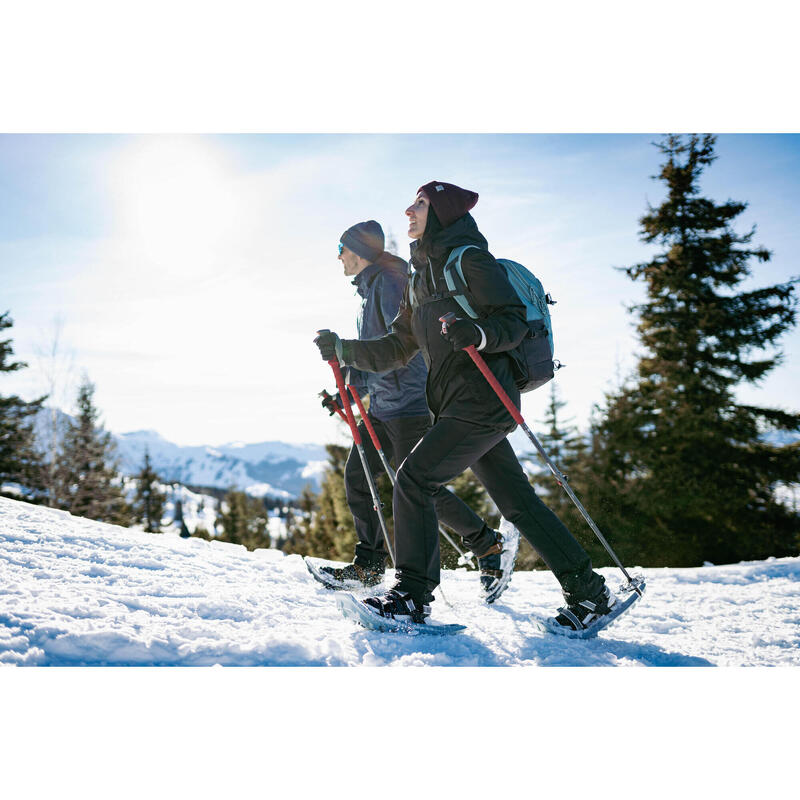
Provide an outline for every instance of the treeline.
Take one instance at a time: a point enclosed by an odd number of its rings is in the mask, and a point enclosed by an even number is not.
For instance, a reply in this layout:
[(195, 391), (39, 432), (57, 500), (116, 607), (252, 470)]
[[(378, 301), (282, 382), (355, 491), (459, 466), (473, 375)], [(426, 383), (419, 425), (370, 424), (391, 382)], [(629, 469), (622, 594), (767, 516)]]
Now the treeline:
[[(163, 531), (167, 499), (164, 482), (153, 468), (149, 453), (145, 450), (141, 471), (131, 479), (121, 475), (112, 436), (99, 424), (99, 413), (94, 401), (95, 387), (86, 377), (78, 389), (75, 416), (61, 423), (54, 411), (47, 423), (53, 430), (46, 431), (47, 453), (37, 446), (35, 423), (46, 397), (27, 402), (16, 396), (0, 396), (0, 493), (67, 511), (71, 514), (126, 527), (139, 523), (148, 532), (157, 533)], [(176, 527), (183, 537), (194, 536), (240, 544), (250, 549), (273, 546), (268, 529), (269, 510), (278, 502), (271, 498), (257, 499), (233, 488), (217, 494), (216, 513), (212, 532), (199, 525), (190, 531), (184, 519), (182, 501), (176, 492), (173, 499), (174, 511), (167, 525)], [(24, 369), (28, 364), (13, 360), (12, 339), (0, 340), (0, 374)], [(9, 313), (0, 314), (0, 332), (13, 326)]]
[[(37, 446), (34, 425), (36, 416), (41, 411), (46, 396), (28, 403), (17, 396), (0, 396), (0, 484), (16, 484), (23, 490), (25, 499), (68, 511), (74, 514), (118, 525), (130, 525), (136, 516), (136, 509), (127, 502), (122, 479), (117, 469), (111, 436), (98, 425), (98, 413), (93, 401), (94, 387), (86, 378), (78, 390), (77, 405), (79, 412), (51, 437), (54, 443), (49, 453), (42, 453)], [(25, 368), (27, 363), (12, 360), (13, 350), (11, 339), (0, 340), (0, 374)], [(6, 311), (0, 317), (0, 330), (8, 329), (14, 324)]]
[[(111, 436), (98, 422), (99, 414), (94, 402), (95, 386), (85, 378), (78, 389), (76, 401), (77, 414), (60, 425), (55, 412), (49, 421), (50, 429), (45, 437), (48, 441), (47, 453), (39, 449), (34, 424), (46, 397), (28, 403), (17, 396), (0, 396), (0, 487), (4, 484), (12, 490), (4, 492), (12, 497), (21, 495), (30, 502), (41, 503), (80, 516), (122, 526), (141, 523), (148, 532), (160, 530), (165, 498), (147, 454), (141, 472), (135, 480), (135, 492), (129, 501), (125, 478), (119, 472), (115, 449)], [(10, 360), (13, 355), (12, 339), (0, 340), (0, 373), (16, 371), (27, 366), (24, 362)], [(13, 323), (7, 311), (0, 316), (0, 330), (11, 328)]]

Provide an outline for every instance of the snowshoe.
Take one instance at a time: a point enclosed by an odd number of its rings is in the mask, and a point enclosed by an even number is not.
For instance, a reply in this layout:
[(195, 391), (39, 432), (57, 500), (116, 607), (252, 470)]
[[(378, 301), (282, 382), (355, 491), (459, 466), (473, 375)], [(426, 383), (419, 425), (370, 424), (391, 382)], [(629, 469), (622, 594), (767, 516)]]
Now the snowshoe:
[(478, 559), (480, 571), (480, 582), (483, 593), (483, 599), (487, 604), (491, 604), (504, 592), (511, 580), (518, 551), (520, 535), (518, 529), (504, 518), (497, 534), (497, 543), (489, 552)]
[(632, 606), (641, 596), (645, 588), (645, 580), (639, 576), (632, 583), (619, 587), (619, 598), (605, 586), (600, 595), (592, 600), (583, 600), (561, 608), (554, 618), (534, 620), (538, 627), (544, 631), (571, 638), (586, 639), (595, 637), (598, 632), (609, 625)]
[(463, 625), (438, 623), (429, 621), (430, 606), (419, 606), (406, 594), (393, 589), (382, 596), (370, 597), (360, 600), (349, 593), (337, 593), (336, 598), (337, 605), (343, 616), (356, 622), (367, 629), (383, 632), (393, 632), (414, 635), (448, 635), (461, 632), (467, 628)]
[(356, 590), (376, 586), (384, 580), (384, 569), (371, 569), (352, 563), (339, 567), (321, 563), (316, 559), (305, 557), (305, 562), (308, 570), (313, 577), (327, 588), (335, 590)]

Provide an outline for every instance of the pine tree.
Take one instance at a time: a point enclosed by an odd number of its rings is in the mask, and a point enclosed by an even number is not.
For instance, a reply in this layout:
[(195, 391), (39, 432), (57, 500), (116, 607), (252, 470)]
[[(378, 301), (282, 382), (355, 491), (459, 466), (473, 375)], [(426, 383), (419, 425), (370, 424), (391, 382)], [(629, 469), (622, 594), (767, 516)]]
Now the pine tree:
[[(557, 467), (568, 479), (574, 491), (580, 496), (585, 483), (585, 454), (588, 448), (585, 438), (581, 435), (571, 418), (564, 419), (561, 412), (568, 404), (561, 399), (556, 383), (552, 382), (550, 386), (550, 396), (537, 438), (545, 451)], [(584, 528), (585, 522), (564, 490), (559, 486), (550, 470), (536, 450), (523, 456), (523, 463), (527, 463), (529, 480), (548, 507), (559, 517), (584, 545), (590, 544)], [(522, 536), (516, 569), (544, 568), (545, 564), (539, 555)]]
[[(582, 462), (587, 449), (587, 443), (574, 424), (574, 418), (562, 419), (561, 412), (567, 404), (560, 396), (556, 385), (554, 381), (550, 385), (550, 396), (545, 416), (542, 422), (542, 432), (537, 435), (542, 447), (558, 468), (574, 482), (576, 466)], [(548, 504), (555, 509), (555, 505), (562, 506), (573, 505), (567, 496), (556, 484), (551, 472), (536, 451), (527, 455), (528, 460), (537, 465), (537, 475), (534, 481), (540, 491), (548, 496)], [(564, 505), (562, 498), (567, 501)]]
[(260, 548), (270, 548), (271, 540), (268, 530), (268, 517), (266, 508), (263, 501), (251, 497), (242, 491), (231, 489), (225, 496), (218, 521), (222, 528), (221, 541), (243, 545), (249, 550)]
[(93, 401), (95, 386), (85, 378), (79, 388), (77, 402), (78, 412), (76, 418), (68, 423), (60, 451), (58, 473), (59, 505), (75, 515), (124, 526), (130, 525), (132, 519), (131, 510), (125, 499), (124, 492), (117, 469), (115, 449), (110, 434), (97, 424), (99, 414)]
[(767, 262), (771, 255), (765, 248), (749, 246), (756, 229), (738, 235), (731, 225), (747, 204), (730, 200), (719, 204), (699, 195), (698, 178), (714, 160), (714, 136), (692, 137), (669, 136), (658, 146), (666, 158), (658, 177), (667, 185), (667, 196), (659, 207), (650, 207), (640, 221), (643, 241), (664, 248), (652, 260), (623, 269), (631, 279), (645, 282), (647, 301), (630, 309), (639, 315), (638, 333), (643, 350), (635, 375), (622, 389), (606, 397), (606, 414), (593, 425), (591, 458), (597, 475), (594, 497), (601, 509), (612, 546), (616, 535), (621, 557), (630, 563), (682, 566), (789, 555), (795, 552), (799, 518), (776, 497), (776, 485), (800, 480), (800, 445), (777, 447), (762, 440), (768, 430), (800, 430), (800, 414), (738, 403), (733, 391), (740, 382), (756, 384), (781, 360), (776, 341), (795, 324), (795, 280), (744, 292), (738, 287), (750, 274), (750, 261)]
[(57, 480), (58, 462), (58, 455), (64, 427), (63, 414), (59, 410), (59, 405), (66, 405), (59, 400), (64, 398), (74, 370), (74, 353), (63, 348), (62, 339), (64, 319), (57, 315), (52, 321), (51, 334), (48, 344), (44, 347), (37, 347), (39, 370), (46, 382), (49, 405), (37, 419), (37, 440), (42, 443), (44, 454), (43, 481), (49, 507), (56, 507), (58, 490)]
[[(42, 483), (44, 475), (42, 458), (36, 449), (32, 424), (33, 417), (40, 409), (45, 397), (40, 398), (32, 402), (25, 402), (15, 395), (7, 396), (0, 395), (0, 485), (5, 481), (17, 482), (31, 489), (43, 488)], [(0, 373), (13, 372), (28, 366), (25, 362), (14, 362), (9, 360), (14, 354), (11, 339), (0, 341)], [(0, 314), (0, 331), (12, 327), (13, 323), (7, 312)]]
[(347, 503), (344, 482), (344, 469), (349, 452), (349, 448), (328, 444), (326, 448), (329, 458), (329, 464), (322, 481), (321, 491), (318, 500), (318, 511), (310, 528), (308, 543), (310, 555), (317, 557), (340, 561), (352, 561), (356, 542), (355, 525)]
[(134, 517), (136, 521), (144, 524), (145, 531), (152, 532), (160, 532), (166, 496), (159, 488), (160, 480), (157, 474), (153, 469), (147, 448), (144, 455), (144, 462), (141, 470), (137, 477), (136, 490), (133, 506)]
[[(178, 528), (179, 534), (181, 538), (187, 538), (191, 536), (191, 534), (186, 524), (183, 513), (182, 503), (182, 499), (178, 498), (174, 502), (174, 506), (173, 525)], [(176, 484), (173, 488), (174, 493), (177, 493), (178, 485)]]
[(299, 499), (296, 514), (290, 507), (287, 512), (285, 520), (287, 537), (282, 546), (282, 551), (287, 554), (312, 555), (310, 550), (311, 544), (310, 539), (314, 516), (317, 506), (317, 497), (307, 484), (303, 490)]
[(563, 464), (566, 469), (586, 452), (587, 446), (585, 438), (574, 424), (574, 416), (563, 420), (560, 416), (560, 411), (568, 404), (560, 398), (560, 394), (555, 383), (552, 383), (550, 401), (544, 423), (548, 427), (541, 439), (547, 452), (553, 452), (558, 459), (557, 465)]

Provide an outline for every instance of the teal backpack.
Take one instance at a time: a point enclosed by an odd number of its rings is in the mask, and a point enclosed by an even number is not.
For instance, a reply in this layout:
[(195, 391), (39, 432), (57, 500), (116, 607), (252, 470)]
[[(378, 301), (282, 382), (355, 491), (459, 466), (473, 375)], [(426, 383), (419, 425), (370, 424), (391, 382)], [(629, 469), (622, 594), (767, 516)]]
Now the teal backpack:
[[(522, 392), (534, 390), (552, 379), (556, 370), (564, 366), (554, 359), (553, 334), (549, 308), (556, 303), (544, 290), (540, 281), (524, 266), (508, 259), (497, 259), (497, 263), (504, 269), (512, 287), (525, 307), (529, 333), (517, 347), (510, 352), (515, 362), (517, 388)], [(474, 308), (477, 304), (468, 289), (461, 264), (463, 253), (472, 246), (479, 250), (475, 244), (453, 248), (444, 267), (443, 272), (448, 291), (445, 295), (454, 298), (470, 318), (476, 319), (480, 316)], [(415, 302), (413, 283), (409, 286), (412, 308)]]

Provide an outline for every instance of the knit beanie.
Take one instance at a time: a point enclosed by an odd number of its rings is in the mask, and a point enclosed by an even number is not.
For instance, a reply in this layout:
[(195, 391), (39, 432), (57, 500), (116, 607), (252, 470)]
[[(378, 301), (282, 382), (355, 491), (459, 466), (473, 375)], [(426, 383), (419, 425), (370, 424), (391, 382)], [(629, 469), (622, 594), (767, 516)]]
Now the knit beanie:
[(476, 204), (479, 197), (477, 193), (464, 189), (455, 185), (438, 181), (432, 181), (418, 188), (418, 192), (422, 191), (427, 196), (443, 227), (447, 227), (472, 209)]
[(383, 252), (385, 247), (385, 239), (383, 230), (378, 222), (373, 220), (369, 220), (352, 226), (345, 231), (340, 238), (340, 242), (355, 254), (367, 260), (373, 264)]

